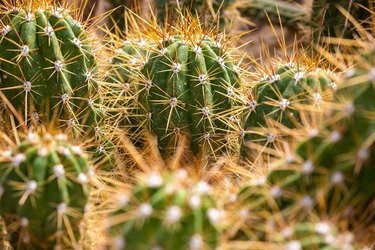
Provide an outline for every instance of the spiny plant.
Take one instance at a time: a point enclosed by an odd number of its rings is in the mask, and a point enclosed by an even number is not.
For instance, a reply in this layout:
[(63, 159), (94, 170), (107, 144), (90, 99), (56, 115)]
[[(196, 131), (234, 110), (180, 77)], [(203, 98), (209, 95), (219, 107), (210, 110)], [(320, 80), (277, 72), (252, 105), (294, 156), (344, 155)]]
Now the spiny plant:
[[(26, 123), (30, 120), (36, 123), (40, 121), (44, 122), (56, 119), (60, 121), (61, 126), (73, 131), (82, 133), (89, 126), (96, 127), (99, 119), (96, 115), (100, 113), (98, 94), (98, 86), (96, 56), (92, 43), (89, 24), (80, 21), (82, 10), (74, 8), (66, 3), (59, 4), (54, 1), (31, 0), (13, 1), (7, 0), (1, 5), (0, 38), (0, 72), (1, 90), (3, 94), (3, 101), (9, 106), (13, 106), (15, 110), (24, 115), (23, 119)], [(10, 108), (8, 114), (13, 116)]]
[(123, 189), (119, 189), (117, 207), (115, 211), (111, 214), (108, 220), (110, 227), (108, 231), (111, 236), (112, 249), (149, 249), (153, 247), (165, 249), (215, 249), (219, 244), (220, 231), (219, 226), (224, 223), (224, 210), (222, 210), (216, 197), (212, 195), (212, 188), (208, 183), (203, 180), (196, 180), (187, 174), (186, 170), (179, 170), (174, 173), (170, 173), (162, 174), (155, 172), (148, 173), (141, 177), (137, 184), (129, 190)]
[[(318, 129), (314, 136), (298, 145), (294, 154), (285, 154), (283, 158), (273, 163), (273, 167), (267, 176), (258, 179), (241, 191), (243, 196), (242, 201), (259, 214), (260, 222), (264, 226), (267, 216), (272, 215), (282, 221), (287, 221), (291, 219), (299, 221), (309, 217), (313, 213), (317, 213), (321, 216), (334, 218), (347, 224), (348, 229), (356, 226), (354, 222), (358, 222), (363, 229), (375, 224), (374, 201), (375, 193), (371, 187), (374, 176), (375, 126), (373, 115), (375, 108), (374, 100), (375, 94), (374, 84), (375, 52), (370, 50), (362, 56), (356, 58), (357, 67), (349, 70), (339, 86), (329, 107), (325, 121)], [(264, 232), (259, 234), (264, 236)]]
[[(212, 30), (205, 30), (198, 19), (187, 13), (186, 15), (180, 14), (180, 20), (174, 25), (163, 28), (150, 24), (143, 23), (147, 31), (146, 35), (139, 34), (136, 41), (127, 42), (123, 48), (115, 50), (121, 54), (115, 58), (123, 58), (121, 63), (116, 62), (111, 67), (113, 77), (109, 78), (109, 86), (118, 85), (110, 89), (121, 90), (109, 101), (116, 104), (110, 108), (116, 110), (116, 113), (125, 118), (130, 125), (132, 131), (136, 131), (135, 139), (139, 140), (142, 130), (146, 129), (157, 137), (158, 143), (162, 152), (167, 155), (174, 151), (179, 141), (187, 139), (191, 150), (194, 154), (207, 153), (213, 157), (231, 149), (232, 145), (227, 140), (227, 135), (229, 131), (229, 123), (237, 117), (241, 110), (240, 101), (241, 96), (240, 71), (231, 56), (233, 50), (226, 39)], [(136, 117), (137, 122), (133, 123), (129, 117)]]
[(92, 174), (88, 160), (81, 147), (73, 145), (67, 141), (66, 134), (50, 134), (45, 129), (35, 132), (29, 132), (19, 144), (10, 146), (9, 150), (1, 152), (0, 163), (0, 215), (6, 220), (8, 231), (12, 238), (13, 245), (19, 248), (43, 249), (60, 248), (73, 248), (78, 246), (80, 237), (80, 230), (79, 225), (84, 215), (90, 189), (90, 179)]
[[(257, 70), (254, 74), (254, 85), (250, 90), (247, 99), (245, 100), (248, 111), (244, 113), (243, 122), (242, 126), (244, 131), (244, 144), (249, 141), (270, 147), (276, 146), (276, 140), (287, 140), (287, 137), (281, 138), (280, 127), (285, 127), (291, 129), (297, 129), (307, 125), (304, 117), (300, 115), (303, 111), (311, 112), (316, 111), (314, 115), (318, 116), (324, 106), (324, 102), (330, 100), (337, 86), (335, 82), (336, 74), (329, 70), (319, 66), (321, 58), (317, 57), (309, 57), (307, 51), (299, 51), (294, 48), (294, 53), (290, 59), (287, 55), (285, 60), (279, 58), (274, 62), (269, 62), (270, 67), (258, 65)], [(242, 155), (245, 157), (250, 149), (242, 147)]]

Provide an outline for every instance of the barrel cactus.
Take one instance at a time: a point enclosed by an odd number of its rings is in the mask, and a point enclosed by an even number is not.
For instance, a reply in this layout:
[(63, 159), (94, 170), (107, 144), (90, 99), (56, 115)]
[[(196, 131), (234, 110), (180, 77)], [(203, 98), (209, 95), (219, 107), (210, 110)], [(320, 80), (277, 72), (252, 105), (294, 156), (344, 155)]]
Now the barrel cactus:
[[(117, 111), (118, 117), (122, 115), (127, 121), (132, 130), (137, 132), (137, 141), (145, 129), (157, 137), (159, 146), (163, 154), (169, 155), (169, 152), (173, 152), (180, 141), (186, 139), (191, 150), (195, 154), (207, 152), (212, 156), (216, 156), (231, 149), (232, 145), (227, 140), (231, 121), (235, 120), (241, 110), (240, 104), (240, 79), (235, 62), (230, 55), (231, 49), (226, 41), (211, 32), (204, 32), (199, 20), (189, 16), (181, 16), (181, 21), (172, 29), (152, 28), (155, 32), (127, 43), (119, 52), (123, 55), (122, 63), (113, 63), (111, 73), (112, 77), (108, 79), (110, 89), (121, 89), (120, 94), (110, 99), (117, 105), (111, 105), (110, 109)], [(130, 117), (136, 118), (137, 122), (131, 122)], [(113, 85), (117, 83), (117, 88)]]
[(219, 244), (220, 229), (225, 222), (225, 211), (221, 208), (219, 203), (213, 194), (213, 188), (204, 180), (195, 179), (187, 174), (186, 170), (176, 170), (178, 171), (162, 174), (155, 172), (150, 172), (141, 176), (139, 181), (132, 189), (118, 189), (115, 204), (115, 209), (108, 219), (108, 232), (110, 236), (110, 241), (111, 249), (205, 249), (215, 249)]
[(80, 146), (71, 145), (64, 134), (51, 134), (44, 132), (29, 133), (25, 139), (18, 145), (12, 147), (6, 151), (2, 152), (0, 160), (0, 213), (7, 223), (14, 245), (21, 247), (30, 247), (38, 249), (50, 249), (54, 247), (69, 248), (77, 247), (80, 236), (79, 224), (83, 216), (88, 199), (90, 187), (90, 178), (91, 172), (87, 159)]
[(97, 118), (94, 114), (98, 113), (98, 94), (96, 74), (97, 70), (95, 55), (90, 40), (90, 36), (85, 23), (80, 22), (79, 16), (75, 16), (75, 12), (67, 7), (60, 7), (53, 1), (9, 1), (1, 8), (3, 11), (0, 23), (0, 67), (1, 89), (11, 104), (20, 114), (24, 114), (24, 121), (48, 121), (57, 118), (62, 126), (82, 132), (83, 126), (86, 131), (86, 126), (96, 123)]
[[(328, 70), (321, 69), (314, 66), (304, 66), (298, 64), (301, 62), (292, 62), (272, 70), (271, 74), (260, 71), (256, 76), (257, 82), (251, 92), (247, 101), (248, 111), (250, 112), (245, 113), (243, 126), (246, 133), (244, 141), (250, 141), (264, 145), (271, 146), (279, 139), (278, 131), (280, 131), (275, 124), (289, 128), (299, 128), (306, 126), (300, 115), (303, 111), (310, 112), (316, 110), (318, 114), (324, 103), (332, 98), (332, 94), (337, 86), (334, 80), (334, 75)], [(246, 155), (248, 149), (242, 148), (243, 155)], [(262, 76), (258, 75), (265, 74)]]

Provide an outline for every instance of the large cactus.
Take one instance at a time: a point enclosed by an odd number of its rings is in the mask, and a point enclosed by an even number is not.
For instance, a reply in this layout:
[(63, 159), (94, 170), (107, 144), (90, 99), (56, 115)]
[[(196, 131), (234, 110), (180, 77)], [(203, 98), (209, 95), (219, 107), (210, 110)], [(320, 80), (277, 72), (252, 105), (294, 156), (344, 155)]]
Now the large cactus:
[(89, 182), (91, 173), (87, 159), (79, 146), (74, 146), (66, 141), (66, 136), (62, 134), (53, 135), (45, 132), (39, 133), (29, 133), (25, 139), (18, 145), (11, 148), (7, 151), (2, 152), (0, 160), (0, 213), (7, 222), (9, 231), (13, 237), (12, 242), (19, 247), (30, 247), (38, 249), (50, 249), (54, 247), (61, 247), (68, 248), (77, 246), (80, 237), (79, 224), (83, 216), (88, 199), (90, 186)]
[(148, 36), (129, 43), (120, 51), (125, 59), (122, 63), (114, 63), (108, 87), (118, 83), (119, 87), (112, 87), (112, 89), (122, 89), (117, 97), (112, 98), (120, 107), (113, 106), (118, 113), (133, 112), (133, 117), (137, 116), (138, 122), (131, 124), (136, 132), (146, 128), (157, 137), (159, 145), (163, 153), (173, 151), (180, 140), (188, 138), (189, 146), (195, 154), (202, 152), (209, 152), (212, 156), (227, 151), (231, 145), (226, 146), (230, 120), (234, 118), (240, 109), (237, 105), (240, 97), (240, 80), (233, 60), (230, 56), (230, 49), (225, 41), (216, 37), (210, 32), (204, 32), (198, 20), (189, 16), (185, 17), (181, 15), (181, 22), (171, 30), (150, 28), (157, 31)]
[(213, 189), (208, 183), (203, 180), (197, 180), (187, 174), (186, 170), (179, 170), (175, 172), (168, 172), (164, 174), (160, 174), (156, 172), (151, 172), (141, 177), (139, 182), (131, 190), (123, 189), (118, 189), (117, 194), (116, 209), (110, 216), (108, 220), (111, 249), (138, 249), (142, 250), (151, 249), (215, 249), (219, 244), (220, 231), (221, 225), (225, 224), (225, 212), (220, 206), (218, 200), (213, 194)]
[(53, 1), (36, 1), (25, 0), (6, 2), (0, 23), (0, 62), (1, 90), (9, 101), (20, 114), (25, 114), (24, 120), (47, 121), (55, 117), (68, 128), (82, 130), (85, 125), (93, 124), (96, 118), (94, 114), (98, 112), (98, 97), (96, 75), (96, 61), (85, 24), (79, 21), (80, 16), (74, 16), (73, 10), (57, 6)]

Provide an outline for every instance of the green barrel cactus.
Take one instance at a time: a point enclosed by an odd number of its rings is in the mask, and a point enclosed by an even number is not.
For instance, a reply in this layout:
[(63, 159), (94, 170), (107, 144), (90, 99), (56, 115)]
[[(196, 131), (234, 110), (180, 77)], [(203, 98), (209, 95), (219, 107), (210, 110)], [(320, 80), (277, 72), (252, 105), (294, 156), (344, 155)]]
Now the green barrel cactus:
[(129, 190), (117, 190), (118, 194), (116, 198), (114, 210), (108, 219), (108, 232), (110, 236), (110, 249), (137, 249), (141, 250), (152, 249), (215, 249), (219, 244), (220, 231), (225, 221), (225, 212), (219, 205), (217, 200), (213, 194), (213, 187), (203, 180), (197, 180), (187, 174), (186, 170), (179, 170), (175, 172), (169, 172), (163, 175), (155, 172), (145, 174), (135, 186)]
[[(40, 121), (44, 122), (56, 118), (66, 127), (81, 130), (87, 130), (86, 126), (96, 123), (98, 118), (93, 114), (99, 113), (98, 104), (98, 94), (96, 74), (97, 72), (96, 59), (85, 24), (74, 18), (69, 10), (55, 5), (50, 1), (23, 1), (15, 3), (12, 9), (3, 12), (0, 24), (0, 63), (1, 89), (9, 101), (20, 114), (25, 114), (24, 120)], [(4, 10), (10, 6), (4, 6)]]
[(177, 144), (184, 140), (194, 154), (207, 153), (213, 157), (232, 150), (232, 143), (226, 143), (230, 129), (230, 122), (236, 118), (241, 110), (240, 104), (240, 77), (233, 59), (230, 55), (230, 49), (225, 41), (203, 31), (199, 21), (191, 16), (187, 17), (182, 16), (182, 22), (176, 25), (172, 33), (161, 29), (156, 32), (129, 42), (120, 49), (116, 49), (122, 56), (116, 55), (110, 68), (107, 83), (109, 95), (117, 95), (104, 101), (105, 105), (109, 112), (114, 111), (114, 121), (122, 121), (124, 127), (131, 131), (135, 140), (140, 140), (146, 130), (157, 138), (159, 147), (164, 155), (168, 155), (176, 149)]
[[(331, 79), (331, 72), (319, 68), (315, 69), (304, 68), (300, 65), (299, 67), (288, 64), (276, 69), (273, 75), (262, 76), (253, 89), (247, 104), (249, 112), (245, 113), (243, 126), (246, 133), (244, 140), (272, 146), (278, 138), (276, 131), (278, 129), (271, 125), (272, 121), (288, 128), (300, 128), (304, 125), (299, 114), (304, 111), (319, 110), (325, 101), (330, 100), (333, 92), (337, 87), (336, 83)], [(243, 155), (246, 155), (247, 149), (242, 148)]]
[(29, 133), (25, 139), (18, 145), (6, 151), (2, 152), (0, 160), (0, 214), (9, 224), (9, 232), (15, 245), (22, 247), (31, 247), (37, 249), (50, 249), (54, 247), (71, 248), (77, 247), (80, 236), (79, 224), (83, 217), (88, 199), (90, 187), (90, 178), (92, 174), (86, 157), (82, 151), (81, 147), (72, 145), (68, 142), (66, 136), (62, 134), (53, 135), (44, 132), (42, 133)]

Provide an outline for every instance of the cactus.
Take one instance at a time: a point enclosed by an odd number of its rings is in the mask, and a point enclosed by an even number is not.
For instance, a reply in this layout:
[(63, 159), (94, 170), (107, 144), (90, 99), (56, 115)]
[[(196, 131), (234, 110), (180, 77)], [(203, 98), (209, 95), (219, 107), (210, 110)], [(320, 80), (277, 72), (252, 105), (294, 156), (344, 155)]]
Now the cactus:
[(52, 135), (43, 131), (39, 133), (29, 133), (25, 139), (19, 144), (6, 151), (2, 152), (0, 160), (0, 188), (1, 192), (0, 201), (0, 215), (4, 217), (8, 224), (9, 233), (14, 233), (12, 241), (19, 247), (29, 247), (40, 249), (50, 249), (54, 247), (76, 247), (80, 238), (79, 224), (83, 216), (88, 199), (90, 187), (89, 181), (91, 173), (88, 162), (80, 146), (74, 146), (67, 142), (65, 134)]
[[(161, 151), (167, 155), (176, 148), (179, 141), (188, 138), (189, 146), (194, 154), (206, 152), (214, 156), (229, 150), (231, 145), (226, 145), (226, 136), (229, 131), (229, 120), (236, 116), (240, 110), (238, 106), (240, 96), (240, 79), (233, 61), (230, 56), (230, 49), (225, 40), (216, 38), (211, 32), (204, 32), (198, 19), (188, 16), (181, 16), (181, 21), (171, 31), (152, 28), (155, 32), (127, 44), (121, 51), (124, 63), (111, 65), (116, 77), (108, 78), (110, 89), (122, 89), (111, 101), (116, 101), (117, 106), (112, 106), (119, 116), (123, 115), (138, 134), (135, 139), (139, 140), (140, 131), (146, 128), (157, 137)], [(134, 123), (131, 118), (136, 117), (138, 121)], [(114, 84), (121, 84), (116, 88)], [(125, 86), (127, 92), (123, 91)]]
[(85, 127), (91, 125), (95, 126), (98, 119), (94, 114), (98, 113), (98, 94), (96, 74), (97, 70), (95, 57), (90, 42), (90, 37), (85, 24), (74, 18), (74, 13), (67, 7), (59, 7), (52, 1), (12, 1), (6, 2), (2, 9), (6, 9), (0, 22), (1, 37), (0, 42), (0, 62), (1, 90), (9, 101), (20, 114), (25, 114), (24, 121), (32, 120), (36, 122), (40, 120), (44, 122), (56, 118), (60, 120), (66, 128), (81, 132), (88, 129)]
[(224, 220), (225, 212), (221, 207), (213, 193), (211, 186), (203, 180), (198, 180), (188, 175), (185, 170), (178, 170), (174, 172), (166, 172), (164, 175), (157, 172), (150, 172), (141, 176), (139, 181), (135, 186), (130, 189), (117, 189), (117, 195), (116, 208), (109, 218), (108, 221), (111, 249), (161, 249), (215, 249), (219, 244), (220, 229), (225, 222)]
[(267, 177), (260, 178), (241, 190), (240, 196), (243, 195), (245, 203), (260, 215), (263, 223), (265, 220), (264, 215), (277, 212), (285, 221), (289, 218), (300, 221), (308, 217), (314, 212), (322, 216), (328, 216), (338, 218), (345, 221), (351, 228), (358, 222), (364, 229), (375, 222), (374, 211), (374, 202), (375, 192), (371, 187), (374, 176), (375, 124), (372, 115), (375, 109), (374, 99), (375, 95), (374, 82), (375, 53), (370, 51), (359, 59), (356, 68), (349, 70), (336, 91), (325, 121), (314, 136), (299, 144), (294, 154), (286, 154), (284, 159), (275, 162)]
[[(332, 98), (332, 92), (337, 88), (336, 84), (332, 79), (332, 72), (314, 67), (304, 67), (298, 63), (293, 62), (277, 68), (271, 75), (266, 75), (259, 78), (259, 82), (255, 85), (248, 101), (249, 111), (244, 118), (244, 129), (246, 133), (243, 141), (250, 141), (269, 146), (273, 146), (279, 135), (276, 133), (277, 128), (273, 128), (270, 121), (274, 121), (280, 125), (289, 128), (300, 128), (305, 125), (301, 119), (300, 114), (303, 110), (319, 110), (322, 106), (324, 102)], [(248, 150), (242, 147), (242, 155), (246, 155)]]

